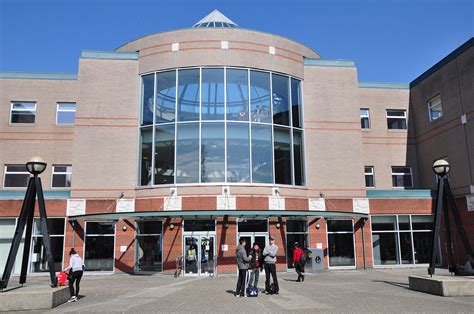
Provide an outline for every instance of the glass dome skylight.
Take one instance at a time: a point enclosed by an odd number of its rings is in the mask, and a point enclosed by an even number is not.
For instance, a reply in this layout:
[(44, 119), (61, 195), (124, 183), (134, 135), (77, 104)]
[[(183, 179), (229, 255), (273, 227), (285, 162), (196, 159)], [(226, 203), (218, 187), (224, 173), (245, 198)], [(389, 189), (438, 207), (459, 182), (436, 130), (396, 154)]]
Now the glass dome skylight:
[(193, 28), (238, 28), (239, 26), (216, 9), (195, 24), (194, 24)]

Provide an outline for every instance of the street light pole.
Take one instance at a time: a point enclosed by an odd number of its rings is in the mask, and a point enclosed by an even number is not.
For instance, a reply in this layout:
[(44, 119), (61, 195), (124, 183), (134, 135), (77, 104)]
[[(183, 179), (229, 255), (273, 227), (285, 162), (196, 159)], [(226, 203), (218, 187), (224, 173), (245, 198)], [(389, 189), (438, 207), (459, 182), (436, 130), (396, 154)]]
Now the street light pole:
[(38, 198), (38, 202), (40, 217), (41, 232), (43, 237), (43, 241), (50, 274), (51, 285), (55, 286), (56, 282), (53, 255), (52, 257), (51, 243), (47, 223), (47, 217), (43, 191), (39, 175), (45, 170), (47, 165), (41, 157), (33, 157), (26, 164), (26, 168), (33, 176), (29, 178), (28, 186), (22, 206), (14, 236), (0, 284), (0, 289), (3, 290), (7, 287), (25, 228), (26, 228), (22, 262), (19, 282), (22, 286), (26, 282), (32, 234), (34, 213), (36, 198)]

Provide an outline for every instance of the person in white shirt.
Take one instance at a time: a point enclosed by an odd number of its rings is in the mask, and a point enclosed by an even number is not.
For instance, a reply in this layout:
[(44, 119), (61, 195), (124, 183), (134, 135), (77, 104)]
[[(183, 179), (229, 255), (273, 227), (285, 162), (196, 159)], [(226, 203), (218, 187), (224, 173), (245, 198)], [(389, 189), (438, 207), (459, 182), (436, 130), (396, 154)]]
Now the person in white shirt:
[[(75, 302), (78, 300), (80, 287), (80, 282), (83, 275), (84, 265), (82, 258), (77, 253), (74, 248), (71, 248), (70, 253), (69, 251), (70, 259), (69, 266), (64, 269), (64, 273), (70, 271), (69, 276), (69, 286), (71, 298), (68, 302)], [(74, 282), (76, 286), (76, 291), (74, 291)]]

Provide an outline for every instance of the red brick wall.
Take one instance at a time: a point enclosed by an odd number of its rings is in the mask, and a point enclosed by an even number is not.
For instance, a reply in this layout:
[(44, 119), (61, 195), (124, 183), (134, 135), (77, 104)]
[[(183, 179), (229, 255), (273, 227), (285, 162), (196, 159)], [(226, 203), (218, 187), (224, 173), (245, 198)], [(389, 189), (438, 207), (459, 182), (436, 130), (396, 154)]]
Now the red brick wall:
[[(176, 258), (182, 255), (182, 219), (178, 218), (171, 219), (163, 219), (163, 245), (162, 250), (163, 254), (162, 258), (163, 264), (163, 273), (170, 274), (174, 274), (176, 267)], [(172, 231), (169, 224), (174, 224), (174, 228)]]
[[(130, 220), (120, 220), (116, 223), (115, 252), (115, 272), (134, 273), (135, 251), (135, 222)], [(121, 246), (126, 246), (126, 251), (121, 253), (120, 248)]]

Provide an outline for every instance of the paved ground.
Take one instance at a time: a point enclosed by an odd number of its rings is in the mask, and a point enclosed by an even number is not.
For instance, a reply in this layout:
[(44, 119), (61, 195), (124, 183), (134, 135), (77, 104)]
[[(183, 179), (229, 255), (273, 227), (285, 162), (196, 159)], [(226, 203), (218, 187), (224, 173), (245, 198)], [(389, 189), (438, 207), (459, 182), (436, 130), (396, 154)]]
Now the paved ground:
[[(83, 297), (77, 303), (66, 303), (52, 310), (54, 312), (80, 312), (84, 313), (97, 312), (168, 312), (205, 313), (235, 313), (314, 312), (369, 312), (376, 313), (437, 312), (441, 313), (474, 312), (474, 297), (445, 298), (421, 293), (408, 290), (408, 275), (426, 273), (426, 268), (416, 268), (412, 269), (385, 269), (361, 271), (331, 271), (316, 275), (308, 275), (304, 283), (294, 282), (295, 274), (279, 272), (280, 294), (272, 296), (261, 294), (256, 298), (236, 298), (233, 294), (237, 276), (221, 275), (217, 278), (197, 278), (181, 277), (177, 279), (170, 276), (91, 275), (83, 277), (81, 291)], [(46, 277), (29, 277), (29, 282), (33, 283), (48, 282)], [(263, 285), (264, 277), (260, 278), (259, 286)], [(18, 278), (12, 278), (13, 285)]]

